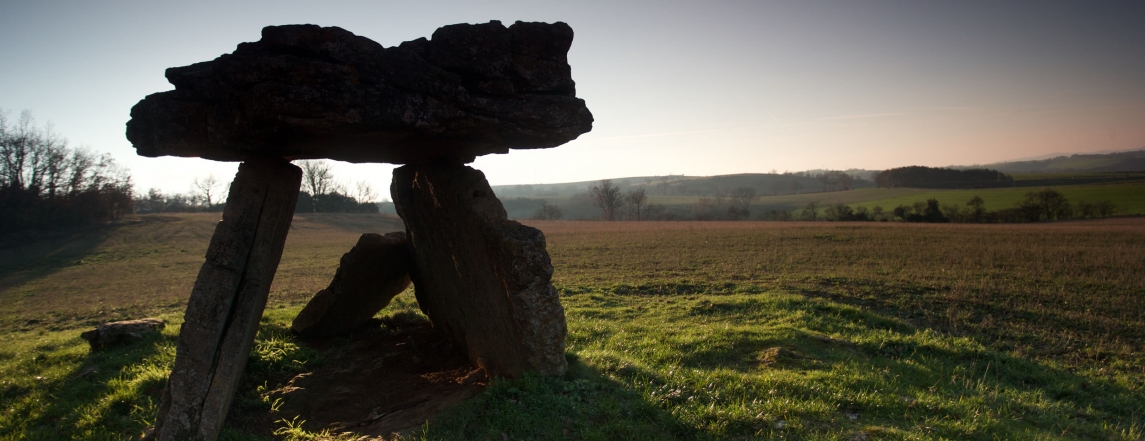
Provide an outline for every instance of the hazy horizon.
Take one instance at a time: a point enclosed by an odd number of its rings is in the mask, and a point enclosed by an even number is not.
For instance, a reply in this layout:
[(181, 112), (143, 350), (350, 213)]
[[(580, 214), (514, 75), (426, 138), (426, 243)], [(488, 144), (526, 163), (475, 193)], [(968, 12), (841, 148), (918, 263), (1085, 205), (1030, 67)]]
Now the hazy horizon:
[[(568, 56), (578, 93), (596, 117), (593, 131), (561, 147), (481, 157), (474, 164), (495, 185), (582, 182), (614, 177), (680, 175), (699, 176), (849, 168), (876, 170), (911, 165), (941, 166), (985, 164), (1056, 155), (1145, 149), (1145, 26), (1145, 4), (1125, 2), (918, 3), (870, 0), (849, 2), (593, 2), (573, 4), (538, 4), (522, 2), (458, 2), (448, 6), (380, 2), (335, 2), (334, 6), (291, 2), (157, 4), (134, 1), (91, 3), (4, 2), (0, 9), (0, 107), (14, 120), (26, 108), (72, 144), (110, 153), (134, 176), (137, 191), (187, 192), (193, 179), (213, 173), (225, 182), (237, 166), (198, 159), (137, 157), (123, 134), (130, 107), (148, 94), (172, 89), (163, 76), (164, 69), (214, 59), (242, 42), (257, 41), (262, 26), (295, 22), (338, 26), (388, 46), (430, 35), (438, 27), (459, 22), (565, 21), (577, 33)], [(335, 164), (335, 177), (344, 182), (367, 181), (381, 194), (388, 194), (390, 165)]]

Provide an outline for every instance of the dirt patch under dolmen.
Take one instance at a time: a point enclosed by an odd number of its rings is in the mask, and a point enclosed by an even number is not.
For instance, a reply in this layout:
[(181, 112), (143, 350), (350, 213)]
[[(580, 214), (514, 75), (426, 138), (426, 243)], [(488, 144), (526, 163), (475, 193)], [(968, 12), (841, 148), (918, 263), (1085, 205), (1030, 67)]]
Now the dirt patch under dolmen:
[(283, 386), (264, 393), (278, 410), (264, 415), (250, 415), (242, 421), (231, 421), (235, 426), (258, 433), (268, 433), (284, 424), (274, 422), (283, 419), (301, 422), (304, 429), (314, 432), (328, 430), (332, 434), (351, 433), (360, 436), (385, 439), (408, 434), (422, 427), (428, 419), (482, 392), (487, 384), (484, 372), (472, 366), (460, 349), (454, 347), (422, 317), (398, 315), (383, 322), (375, 319), (348, 338), (312, 338), (299, 340), (323, 354), (324, 361), (319, 369), (284, 379)]

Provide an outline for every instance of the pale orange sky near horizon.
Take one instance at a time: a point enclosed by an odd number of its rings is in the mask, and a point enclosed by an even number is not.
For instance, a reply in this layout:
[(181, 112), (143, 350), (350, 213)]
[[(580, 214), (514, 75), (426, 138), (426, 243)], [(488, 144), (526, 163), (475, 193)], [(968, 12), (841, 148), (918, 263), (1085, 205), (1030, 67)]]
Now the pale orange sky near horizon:
[[(445, 5), (398, 2), (271, 2), (160, 4), (138, 1), (80, 2), (4, 2), (0, 12), (0, 107), (14, 117), (27, 108), (74, 144), (110, 153), (133, 173), (138, 191), (186, 192), (194, 178), (212, 174), (229, 181), (236, 165), (195, 159), (137, 157), (123, 134), (130, 107), (147, 94), (171, 89), (163, 77), (163, 69), (213, 59), (244, 41), (255, 41), (265, 24), (308, 23), (341, 27), (387, 46), (429, 35), (439, 26), (461, 22), (566, 21), (577, 33), (568, 56), (578, 91), (596, 117), (593, 131), (559, 148), (481, 157), (475, 163), (493, 184), (551, 183), (666, 174), (706, 175), (815, 169), (881, 169), (910, 165), (971, 165), (1047, 155), (1145, 148), (1145, 9), (1145, 2), (920, 2), (863, 0), (859, 1), (581, 2), (574, 4), (526, 2), (461, 2)], [(334, 175), (344, 182), (365, 181), (386, 195), (391, 166), (338, 164)]]

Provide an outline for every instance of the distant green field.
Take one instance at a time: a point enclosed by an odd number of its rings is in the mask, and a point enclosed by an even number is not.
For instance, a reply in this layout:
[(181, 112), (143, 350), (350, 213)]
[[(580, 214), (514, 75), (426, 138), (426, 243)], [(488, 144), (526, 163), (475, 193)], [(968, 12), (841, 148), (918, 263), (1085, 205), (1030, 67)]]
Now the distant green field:
[[(933, 198), (944, 204), (963, 204), (976, 195), (983, 199), (988, 210), (1011, 208), (1024, 199), (1028, 192), (1037, 190), (1041, 187), (1018, 187), (1012, 188), (953, 190), (895, 188), (891, 189), (869, 188), (846, 191), (809, 193), (794, 195), (767, 196), (756, 199), (752, 205), (752, 212), (756, 213), (771, 209), (793, 210), (804, 206), (813, 201), (820, 205), (842, 203), (855, 207), (862, 206), (869, 207), (880, 206), (888, 210), (900, 205), (909, 205), (916, 201), (923, 201)], [(1107, 200), (1117, 205), (1123, 214), (1145, 214), (1145, 182), (1129, 182), (1123, 183), (1058, 186), (1051, 187), (1065, 195), (1072, 204), (1081, 201), (1093, 202)], [(670, 207), (694, 204), (699, 197), (651, 197), (650, 203), (663, 204)]]
[(1083, 170), (1114, 166), (1122, 162), (1122, 158), (1095, 156), (1079, 156), (1057, 161), (1047, 167), (1047, 171), (1060, 170)]
[(1017, 181), (1054, 179), (1091, 179), (1098, 178), (1145, 179), (1145, 172), (1060, 172), (1058, 173), (1017, 173), (1009, 175)]
[[(979, 196), (984, 200), (986, 209), (991, 210), (1010, 208), (1022, 201), (1028, 192), (1037, 190), (1037, 188), (1011, 188), (964, 190), (937, 190), (909, 189), (907, 195), (899, 192), (891, 193), (888, 189), (881, 197), (851, 204), (851, 205), (871, 207), (878, 206), (888, 209), (901, 205), (909, 205), (916, 201), (923, 201), (933, 198), (944, 204), (964, 204), (974, 196)], [(1122, 214), (1145, 214), (1145, 182), (1081, 185), (1075, 186), (1057, 186), (1051, 187), (1063, 194), (1073, 204), (1082, 201), (1094, 202), (1107, 200), (1115, 204)], [(876, 195), (879, 190), (875, 189)]]
[(802, 207), (811, 202), (816, 202), (820, 204), (831, 204), (842, 203), (850, 205), (862, 204), (867, 201), (889, 197), (907, 197), (916, 193), (917, 189), (904, 189), (898, 188), (892, 189), (866, 188), (847, 191), (808, 193), (793, 195), (767, 196), (759, 198), (753, 203), (753, 207), (763, 207), (767, 209), (785, 209), (789, 210)]
[[(755, 217), (771, 210), (793, 211), (815, 201), (819, 206), (841, 203), (855, 207), (864, 206), (868, 208), (880, 206), (888, 211), (899, 205), (906, 205), (933, 198), (944, 204), (964, 204), (975, 195), (984, 199), (986, 210), (1010, 209), (1023, 200), (1027, 193), (1043, 188), (1053, 188), (1064, 194), (1072, 205), (1080, 201), (1093, 202), (1107, 200), (1115, 204), (1121, 214), (1145, 214), (1145, 172), (1067, 172), (1063, 173), (1028, 173), (1014, 175), (1017, 186), (1005, 188), (956, 190), (904, 188), (860, 188), (847, 191), (813, 192), (772, 196), (762, 194), (751, 203), (750, 210)], [(567, 196), (502, 199), (509, 216), (516, 219), (530, 219), (543, 203), (555, 204), (563, 210), (565, 220), (596, 219), (600, 218), (600, 209), (593, 206), (591, 200), (584, 196), (575, 197)], [(678, 219), (690, 219), (693, 207), (703, 198), (714, 207), (713, 213), (725, 212), (730, 199), (716, 205), (717, 199), (711, 196), (661, 196), (649, 195), (647, 205), (662, 205), (670, 213), (675, 213)]]

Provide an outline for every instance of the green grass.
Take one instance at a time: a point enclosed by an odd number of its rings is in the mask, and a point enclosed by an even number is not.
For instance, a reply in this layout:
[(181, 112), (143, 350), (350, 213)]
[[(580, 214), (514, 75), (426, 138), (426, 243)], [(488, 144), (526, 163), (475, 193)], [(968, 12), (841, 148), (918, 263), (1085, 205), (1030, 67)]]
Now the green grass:
[(1094, 179), (1140, 179), (1145, 178), (1145, 172), (1063, 172), (1041, 173), (1015, 173), (1010, 175), (1017, 181), (1044, 180)]
[[(797, 210), (814, 201), (820, 206), (841, 203), (854, 207), (863, 206), (870, 208), (881, 206), (888, 212), (898, 205), (909, 206), (915, 202), (933, 198), (944, 204), (963, 205), (973, 197), (978, 196), (984, 200), (985, 208), (992, 211), (1014, 207), (1024, 199), (1026, 193), (1038, 190), (1043, 187), (1013, 187), (1009, 188), (958, 190), (915, 189), (909, 188), (865, 188), (846, 191), (819, 192), (773, 196), (762, 195), (752, 202), (751, 213), (759, 214), (769, 210)], [(1129, 182), (1074, 185), (1054, 185), (1046, 187), (1055, 189), (1065, 195), (1072, 205), (1080, 201), (1095, 202), (1107, 200), (1116, 204), (1121, 214), (1145, 214), (1145, 182), (1138, 180)], [(599, 210), (584, 203), (573, 203), (571, 197), (544, 198), (547, 202), (567, 208), (566, 219), (599, 217)], [(672, 209), (686, 211), (701, 198), (690, 196), (650, 196), (647, 204), (660, 204)], [(517, 210), (513, 215), (522, 218), (529, 218), (535, 208)], [(1027, 178), (1050, 179), (1045, 176), (1064, 178), (1069, 176), (1037, 174)]]
[[(921, 225), (856, 223), (617, 223), (536, 222), (546, 235), (568, 321), (570, 373), (562, 378), (496, 379), (485, 393), (433, 420), (409, 439), (1127, 439), (1145, 439), (1145, 279), (1145, 219), (1108, 220), (1024, 225)], [(143, 222), (99, 231), (87, 247), (59, 259), (92, 259), (96, 273), (83, 266), (3, 268), (0, 297), (27, 296), (23, 304), (4, 303), (0, 334), (0, 440), (35, 439), (133, 440), (153, 419), (159, 391), (172, 361), (181, 303), (139, 290), (118, 298), (125, 269), (146, 261), (178, 271), (181, 252), (131, 253), (143, 231), (153, 231), (152, 248), (164, 250), (188, 249), (201, 238), (176, 232), (209, 229), (211, 220), (190, 215), (162, 224)], [(277, 406), (261, 394), (292, 374), (322, 366), (322, 354), (297, 343), (286, 329), (307, 293), (325, 286), (339, 257), (365, 228), (383, 232), (389, 221), (370, 217), (318, 218), (296, 221), (254, 351), (223, 440), (331, 439), (300, 428), (304, 416), (276, 414), (273, 432), (251, 432), (242, 415), (265, 414)], [(162, 334), (135, 346), (90, 354), (78, 334), (87, 323), (123, 316), (120, 305), (133, 304), (136, 312), (166, 312), (169, 324)], [(97, 277), (87, 290), (57, 292), (59, 275)], [(103, 308), (67, 318), (75, 299), (104, 297)], [(381, 315), (409, 313), (417, 308), (407, 292)], [(45, 238), (42, 249), (59, 248)]]
[[(884, 197), (874, 194), (872, 198), (852, 205), (869, 207), (880, 206), (888, 210), (900, 205), (908, 206), (917, 201), (924, 201), (931, 198), (937, 199), (941, 204), (954, 204), (963, 205), (973, 197), (978, 195), (985, 202), (984, 207), (989, 210), (1012, 208), (1025, 198), (1026, 193), (1040, 189), (1031, 187), (965, 190), (936, 190), (910, 189), (897, 194), (888, 194)], [(1064, 195), (1072, 205), (1080, 201), (1095, 202), (1106, 200), (1114, 203), (1122, 214), (1145, 214), (1145, 182), (1133, 182), (1131, 183), (1078, 185), (1074, 186), (1055, 186), (1051, 187)], [(831, 202), (830, 198), (824, 198), (822, 202)]]
[(158, 402), (158, 394), (167, 377), (167, 368), (174, 358), (173, 341), (177, 327), (168, 327), (161, 336), (155, 336), (138, 345), (89, 354), (87, 343), (79, 339), (75, 332), (60, 331), (46, 332), (41, 331), (8, 333), (4, 338), (6, 342), (0, 350), (0, 374), (3, 384), (0, 394), (3, 410), (0, 414), (0, 439), (52, 440), (69, 438), (78, 439), (128, 439), (139, 434), (148, 423), (153, 421)]

